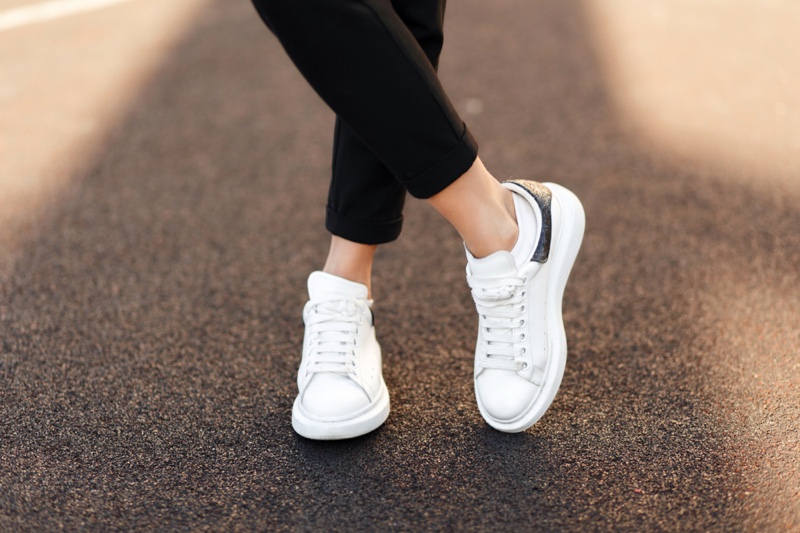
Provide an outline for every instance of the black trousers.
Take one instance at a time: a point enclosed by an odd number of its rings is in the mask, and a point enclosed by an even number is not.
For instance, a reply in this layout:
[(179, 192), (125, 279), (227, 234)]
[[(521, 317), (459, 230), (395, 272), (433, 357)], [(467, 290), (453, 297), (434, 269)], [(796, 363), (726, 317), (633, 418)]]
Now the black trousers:
[(477, 156), (477, 145), (445, 94), (436, 73), (443, 40), (443, 23), (445, 0), (253, 0), (256, 9), (305, 78), (336, 114), (332, 175), (327, 208), (326, 227), (333, 234), (362, 244), (378, 244), (396, 240), (402, 228), (402, 212), (406, 191), (416, 198), (427, 198), (440, 192), (470, 168)]

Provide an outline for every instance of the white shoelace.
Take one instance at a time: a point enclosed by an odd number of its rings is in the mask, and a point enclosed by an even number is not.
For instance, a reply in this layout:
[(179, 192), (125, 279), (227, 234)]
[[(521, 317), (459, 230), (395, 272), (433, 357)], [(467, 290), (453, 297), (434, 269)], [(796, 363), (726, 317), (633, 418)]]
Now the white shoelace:
[(480, 325), (483, 329), (481, 352), (483, 356), (479, 360), (479, 364), (484, 368), (519, 371), (528, 365), (519, 359), (526, 354), (525, 334), (519, 330), (525, 325), (524, 315), (525, 277), (511, 276), (499, 278), (482, 278), (469, 276), (468, 280), (477, 309), (481, 319)]
[(360, 322), (361, 308), (355, 300), (349, 299), (336, 300), (310, 303), (306, 315), (306, 327), (309, 331), (310, 343), (308, 355), (310, 362), (307, 368), (309, 373), (315, 373), (326, 372), (344, 374), (353, 374), (356, 370), (356, 348)]

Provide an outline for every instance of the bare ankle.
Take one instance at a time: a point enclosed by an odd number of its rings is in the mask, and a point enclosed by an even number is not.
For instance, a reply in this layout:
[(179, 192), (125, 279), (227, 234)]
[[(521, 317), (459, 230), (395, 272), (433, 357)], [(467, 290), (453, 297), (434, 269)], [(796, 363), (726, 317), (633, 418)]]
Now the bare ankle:
[(465, 240), (465, 244), (467, 248), (474, 257), (479, 258), (485, 257), (499, 251), (511, 251), (516, 243), (518, 236), (518, 227), (512, 218), (503, 224), (498, 226), (490, 233), (479, 235), (469, 241)]
[(452, 224), (461, 236), (470, 252), (477, 257), (484, 257), (500, 250), (510, 251), (515, 244), (518, 236), (513, 196), (511, 192), (500, 185), (478, 158), (468, 171), (444, 190), (428, 199), (429, 203)]
[(494, 192), (498, 193), (487, 214), (480, 224), (480, 230), (471, 234), (471, 240), (465, 239), (465, 243), (470, 253), (477, 258), (485, 257), (499, 251), (510, 251), (516, 243), (519, 233), (516, 221), (516, 214), (512, 192), (498, 185)]
[(371, 299), (371, 275), (373, 260), (377, 247), (373, 245), (366, 245), (353, 242), (340, 237), (332, 236), (331, 245), (323, 270), (325, 272), (347, 280), (362, 284), (367, 287)]

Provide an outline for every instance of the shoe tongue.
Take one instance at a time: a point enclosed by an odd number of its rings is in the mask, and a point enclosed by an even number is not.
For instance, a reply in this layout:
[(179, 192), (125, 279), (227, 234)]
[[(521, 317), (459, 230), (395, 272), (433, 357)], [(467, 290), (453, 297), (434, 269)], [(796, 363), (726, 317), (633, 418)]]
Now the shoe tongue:
[(484, 258), (478, 259), (469, 256), (469, 267), (472, 275), (480, 277), (502, 277), (516, 274), (517, 270), (514, 258), (512, 254), (506, 251), (498, 251)]
[(368, 296), (368, 290), (365, 285), (347, 280), (321, 271), (311, 273), (308, 279), (308, 289), (310, 300), (317, 301), (335, 300), (343, 297), (366, 300)]

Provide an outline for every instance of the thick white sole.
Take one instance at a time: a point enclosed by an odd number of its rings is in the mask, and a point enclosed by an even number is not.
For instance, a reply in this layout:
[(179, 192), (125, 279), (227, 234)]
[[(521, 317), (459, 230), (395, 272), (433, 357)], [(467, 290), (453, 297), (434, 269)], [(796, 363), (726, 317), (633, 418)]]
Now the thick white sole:
[(497, 430), (512, 433), (521, 432), (529, 428), (543, 416), (553, 402), (561, 383), (565, 369), (567, 356), (567, 343), (562, 314), (562, 303), (564, 291), (572, 268), (581, 246), (585, 227), (585, 214), (582, 204), (575, 194), (560, 185), (549, 183), (543, 183), (553, 193), (553, 202), (558, 202), (561, 210), (561, 222), (557, 235), (552, 236), (551, 252), (548, 262), (549, 275), (547, 304), (548, 330), (551, 357), (540, 393), (522, 415), (512, 420), (499, 421), (486, 412), (478, 398), (479, 410), (486, 421)]
[(387, 420), (390, 410), (389, 392), (384, 382), (381, 378), (381, 390), (370, 406), (356, 414), (353, 418), (331, 421), (317, 420), (304, 414), (300, 405), (300, 396), (297, 397), (294, 403), (292, 413), (292, 425), (295, 432), (308, 439), (321, 440), (337, 440), (353, 438), (366, 434), (380, 427)]

